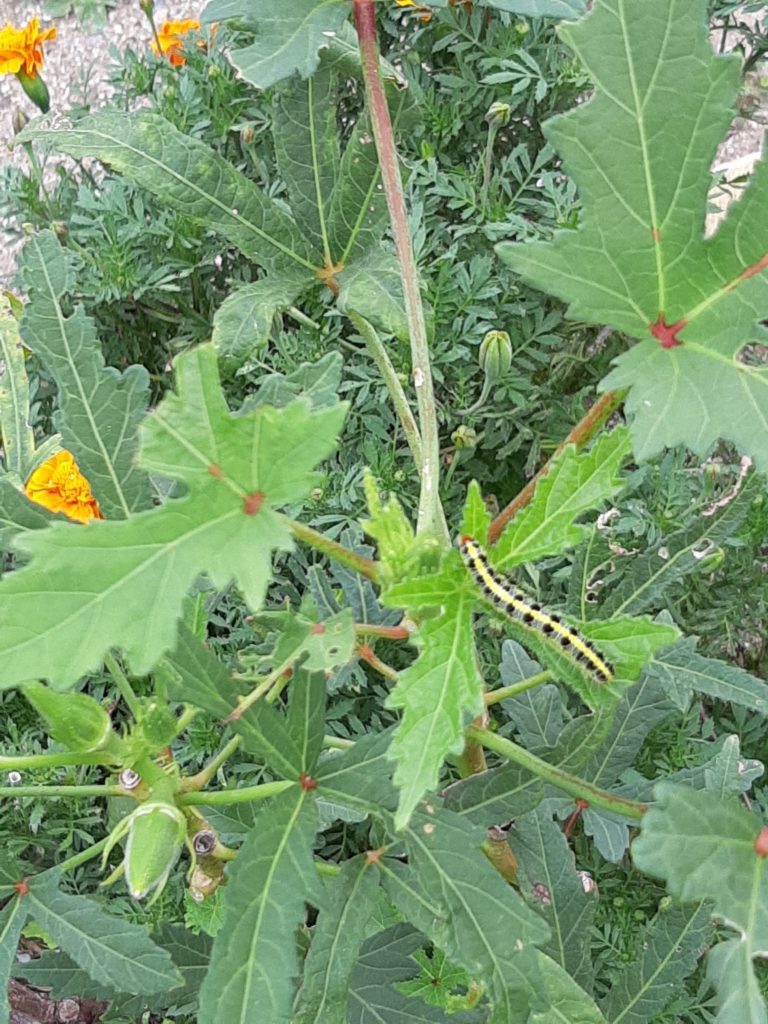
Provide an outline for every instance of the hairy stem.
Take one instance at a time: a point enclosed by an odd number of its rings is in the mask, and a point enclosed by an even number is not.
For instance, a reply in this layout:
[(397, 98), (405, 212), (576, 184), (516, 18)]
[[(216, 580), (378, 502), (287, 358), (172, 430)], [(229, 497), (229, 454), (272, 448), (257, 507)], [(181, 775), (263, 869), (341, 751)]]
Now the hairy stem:
[(31, 755), (12, 755), (0, 757), (0, 771), (19, 771), (27, 769), (47, 768), (77, 765), (112, 764), (114, 760), (104, 751), (89, 753), (67, 752)]
[(495, 518), (489, 528), (489, 544), (495, 544), (506, 526), (520, 510), (530, 502), (534, 494), (538, 481), (547, 474), (554, 459), (570, 444), (575, 444), (578, 449), (582, 448), (599, 430), (623, 401), (626, 394), (626, 389), (604, 393), (594, 404), (558, 447), (550, 458), (525, 487)]
[(184, 780), (183, 788), (188, 791), (197, 791), (203, 789), (215, 775), (220, 767), (230, 758), (240, 745), (241, 737), (236, 735), (225, 745), (223, 749), (210, 760), (198, 773)]
[(367, 635), (380, 637), (392, 640), (406, 640), (410, 638), (411, 634), (407, 627), (400, 625), (390, 626), (386, 626), (369, 623), (355, 623), (354, 629), (357, 636), (363, 636)]
[(436, 410), (425, 319), (419, 288), (419, 278), (408, 228), (407, 213), (390, 115), (380, 73), (375, 0), (353, 0), (355, 21), (361, 54), (368, 112), (370, 116), (401, 276), (410, 337), (413, 379), (416, 390), (423, 452), (417, 533), (434, 532), (442, 535), (447, 543), (449, 537), (439, 499), (439, 442)]
[(386, 350), (374, 327), (363, 317), (350, 309), (346, 314), (365, 342), (367, 349), (387, 387), (419, 474), (423, 472), (423, 450), (421, 436), (407, 398)]
[(117, 688), (135, 719), (139, 719), (140, 711), (139, 701), (126, 675), (117, 660), (111, 652), (107, 652), (104, 658), (104, 662), (117, 687)]
[(44, 798), (55, 798), (62, 797), (75, 799), (89, 797), (126, 796), (125, 790), (119, 785), (52, 785), (48, 786), (6, 786), (0, 787), (0, 798), (19, 798), (23, 797)]
[(498, 703), (502, 701), (516, 696), (526, 691), (542, 684), (546, 682), (552, 678), (552, 674), (548, 669), (533, 676), (511, 685), (494, 690), (485, 694), (485, 701), (487, 706)]
[(281, 517), (296, 538), (309, 546), (326, 554), (337, 561), (372, 581), (377, 581), (378, 563), (353, 552), (308, 526), (286, 517)]
[(56, 866), (58, 871), (62, 873), (73, 870), (82, 864), (98, 856), (106, 846), (110, 839), (109, 835), (93, 846), (67, 859)]
[(296, 785), (296, 781), (286, 780), (280, 780), (259, 785), (229, 790), (210, 792), (198, 792), (188, 793), (180, 797), (177, 802), (181, 806), (216, 805), (225, 805), (258, 801), (270, 798)]
[(593, 786), (584, 780), (565, 772), (546, 762), (514, 743), (488, 730), (471, 725), (467, 730), (467, 737), (474, 740), (508, 760), (519, 765), (548, 783), (576, 798), (585, 801), (589, 806), (597, 807), (633, 820), (640, 820), (648, 809), (647, 805), (618, 796)]

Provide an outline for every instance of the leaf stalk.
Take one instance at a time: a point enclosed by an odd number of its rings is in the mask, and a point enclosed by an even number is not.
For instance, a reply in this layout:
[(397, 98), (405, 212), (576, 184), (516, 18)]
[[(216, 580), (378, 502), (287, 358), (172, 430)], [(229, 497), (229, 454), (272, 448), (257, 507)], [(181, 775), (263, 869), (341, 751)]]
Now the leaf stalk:
[(508, 760), (519, 765), (548, 783), (576, 798), (584, 801), (591, 807), (595, 807), (634, 820), (639, 821), (648, 809), (648, 805), (615, 795), (591, 785), (586, 781), (561, 770), (514, 743), (488, 730), (471, 725), (467, 730), (467, 738), (474, 740)]

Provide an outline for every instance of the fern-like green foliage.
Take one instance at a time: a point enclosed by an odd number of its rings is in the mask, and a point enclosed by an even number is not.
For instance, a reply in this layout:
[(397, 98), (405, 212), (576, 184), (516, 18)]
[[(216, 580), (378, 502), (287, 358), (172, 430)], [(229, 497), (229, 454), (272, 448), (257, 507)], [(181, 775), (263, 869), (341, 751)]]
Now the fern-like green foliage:
[[(274, 94), (272, 131), (279, 168), (288, 190), (291, 214), (241, 172), (199, 140), (188, 137), (156, 113), (100, 113), (72, 123), (29, 126), (27, 137), (46, 141), (74, 157), (97, 157), (158, 197), (164, 203), (206, 224), (267, 272), (265, 276), (232, 292), (215, 314), (213, 338), (227, 376), (266, 343), (276, 313), (289, 307), (307, 292), (326, 284), (344, 309), (361, 309), (381, 329), (404, 336), (406, 331), (399, 277), (393, 254), (381, 244), (387, 214), (376, 151), (366, 116), (359, 117), (342, 152), (333, 114), (346, 78), (361, 74), (355, 46), (341, 30), (349, 11), (344, 0), (328, 0), (316, 7), (313, 1), (295, 16), (302, 27), (315, 24), (325, 47), (321, 65), (310, 78), (281, 81)], [(415, 123), (416, 109), (409, 90), (399, 88), (392, 69), (388, 69), (387, 84), (392, 121), (400, 130)], [(290, 27), (282, 11), (273, 23), (282, 40)], [(334, 6), (340, 35), (322, 18)], [(57, 300), (68, 284), (60, 272), (56, 278)], [(38, 286), (39, 262), (30, 268), (30, 280)], [(288, 59), (290, 45), (280, 51), (280, 59)], [(240, 15), (227, 0), (229, 17)], [(255, 47), (271, 45), (261, 37)]]
[(588, 69), (596, 86), (593, 98), (578, 109), (549, 121), (547, 132), (581, 191), (585, 211), (577, 231), (560, 232), (551, 243), (499, 246), (499, 254), (531, 282), (569, 302), (569, 317), (609, 325), (638, 340), (602, 384), (605, 389), (631, 387), (626, 406), (633, 414), (632, 427), (635, 453), (643, 459), (680, 443), (703, 455), (718, 438), (726, 438), (754, 457), (761, 469), (768, 469), (768, 369), (751, 364), (743, 349), (749, 343), (767, 341), (762, 321), (768, 295), (768, 165), (761, 163), (748, 189), (712, 238), (704, 238), (710, 163), (730, 123), (740, 86), (739, 59), (714, 56), (709, 42), (705, 0), (597, 0), (591, 13), (579, 23), (561, 28), (561, 36)]
[(30, 565), (0, 581), (0, 605), (4, 610), (0, 632), (4, 687), (38, 676), (66, 686), (97, 666), (110, 646), (122, 647), (133, 670), (145, 673), (173, 645), (183, 597), (196, 576), (205, 571), (222, 588), (235, 580), (253, 609), (260, 607), (270, 578), (270, 554), (292, 547), (290, 529), (276, 510), (305, 496), (318, 478), (312, 468), (332, 451), (346, 411), (344, 404), (317, 411), (304, 399), (278, 410), (264, 405), (245, 415), (231, 416), (220, 389), (213, 347), (204, 345), (179, 357), (176, 364), (178, 395), (168, 395), (142, 428), (141, 468), (177, 481), (187, 489), (187, 495), (121, 522), (94, 521), (85, 526), (59, 524), (19, 536), (16, 546), (32, 559)]
[(139, 427), (147, 409), (149, 394), (149, 375), (143, 366), (131, 366), (123, 373), (105, 364), (93, 322), (79, 306), (69, 314), (66, 307), (75, 281), (72, 256), (61, 245), (52, 231), (45, 231), (29, 240), (24, 250), (21, 270), (30, 294), (22, 325), (23, 339), (51, 374), (58, 388), (59, 402), (54, 421), (65, 447), (72, 452), (88, 481), (105, 518), (122, 518), (151, 505), (147, 475), (138, 468), (136, 461)]

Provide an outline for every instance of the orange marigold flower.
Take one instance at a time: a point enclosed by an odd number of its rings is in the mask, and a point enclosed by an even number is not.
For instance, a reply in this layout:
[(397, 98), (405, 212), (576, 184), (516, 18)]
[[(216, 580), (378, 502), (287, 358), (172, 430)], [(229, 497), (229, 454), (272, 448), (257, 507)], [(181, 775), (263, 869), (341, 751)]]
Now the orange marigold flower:
[(422, 22), (429, 22), (432, 17), (431, 10), (420, 5), (414, 0), (395, 0), (396, 4), (401, 7), (410, 7), (414, 8), (415, 12), (420, 14)]
[(33, 18), (24, 29), (15, 29), (9, 21), (5, 27), (0, 29), (0, 74), (17, 74), (24, 71), (29, 78), (34, 78), (38, 69), (42, 68), (43, 60), (42, 44), (47, 41), (56, 38), (57, 30), (55, 26), (41, 31), (38, 18)]
[(25, 491), (28, 498), (54, 512), (60, 512), (80, 522), (103, 518), (97, 501), (92, 495), (89, 482), (81, 473), (70, 451), (62, 450), (55, 454), (34, 471), (26, 484)]
[(192, 31), (200, 31), (200, 22), (195, 19), (177, 21), (165, 21), (159, 30), (157, 40), (152, 41), (152, 49), (157, 56), (166, 55), (173, 66), (181, 66), (186, 62), (182, 53), (183, 43), (182, 36)]

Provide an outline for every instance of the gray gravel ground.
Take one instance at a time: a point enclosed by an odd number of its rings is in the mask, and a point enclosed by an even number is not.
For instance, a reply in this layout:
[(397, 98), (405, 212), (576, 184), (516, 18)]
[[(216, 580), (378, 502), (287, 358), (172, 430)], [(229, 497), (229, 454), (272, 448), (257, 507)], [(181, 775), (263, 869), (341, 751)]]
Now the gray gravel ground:
[[(42, 25), (56, 24), (58, 37), (44, 45), (43, 76), (51, 95), (51, 111), (66, 111), (74, 102), (82, 102), (84, 94), (93, 106), (102, 106), (110, 97), (109, 76), (115, 65), (110, 49), (114, 47), (120, 50), (130, 47), (138, 52), (150, 46), (151, 34), (149, 23), (139, 7), (138, 0), (122, 0), (112, 12), (106, 25), (82, 24), (73, 16), (53, 20), (45, 16), (45, 4), (37, 0), (0, 0), (0, 27), (9, 21), (16, 27), (21, 27), (34, 17), (39, 17)], [(32, 116), (39, 112), (25, 95), (14, 76), (3, 74), (0, 78), (0, 165), (16, 162), (23, 166), (25, 159), (22, 151), (10, 152), (7, 145), (13, 139), (12, 120), (14, 112), (19, 109)], [(173, 0), (169, 3), (157, 1), (154, 8), (157, 25), (168, 19), (178, 20), (197, 16), (205, 1)], [(0, 288), (11, 286), (16, 254), (3, 232), (0, 221)]]

